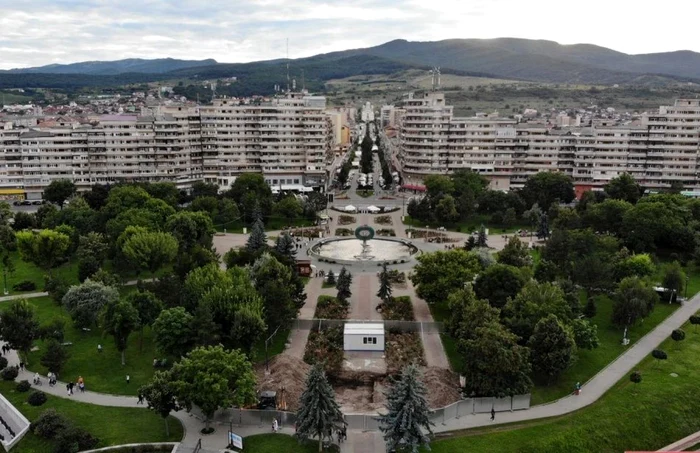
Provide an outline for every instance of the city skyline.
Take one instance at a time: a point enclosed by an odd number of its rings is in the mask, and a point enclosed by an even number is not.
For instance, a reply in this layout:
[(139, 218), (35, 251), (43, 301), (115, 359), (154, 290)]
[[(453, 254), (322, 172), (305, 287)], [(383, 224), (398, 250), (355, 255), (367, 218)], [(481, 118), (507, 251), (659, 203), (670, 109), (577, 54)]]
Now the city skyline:
[[(299, 58), (334, 51), (374, 46), (396, 39), (415, 41), (433, 41), (457, 38), (487, 39), (501, 37), (550, 40), (565, 44), (588, 43), (631, 54), (687, 50), (700, 51), (700, 45), (694, 38), (693, 10), (700, 8), (677, 0), (670, 0), (663, 9), (629, 8), (628, 2), (606, 2), (594, 0), (575, 10), (554, 7), (546, 1), (518, 2), (511, 0), (478, 0), (467, 4), (453, 0), (430, 2), (406, 0), (389, 5), (372, 0), (350, 2), (303, 0), (294, 3), (282, 0), (240, 1), (233, 5), (217, 0), (207, 3), (206, 8), (197, 2), (153, 0), (139, 1), (128, 0), (117, 3), (82, 0), (32, 0), (4, 7), (4, 15), (0, 20), (0, 69), (6, 69), (99, 60), (116, 60), (126, 58), (165, 58), (198, 59), (213, 58), (220, 62), (244, 62), (285, 58), (289, 39), (289, 58)], [(674, 33), (659, 33), (653, 30), (664, 25), (673, 27)]]

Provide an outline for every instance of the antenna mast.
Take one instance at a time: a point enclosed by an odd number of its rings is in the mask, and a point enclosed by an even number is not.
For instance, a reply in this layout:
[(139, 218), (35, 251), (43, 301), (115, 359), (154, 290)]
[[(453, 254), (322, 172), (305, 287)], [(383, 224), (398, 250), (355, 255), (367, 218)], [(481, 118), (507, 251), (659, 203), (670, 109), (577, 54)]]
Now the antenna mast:
[(287, 58), (286, 66), (287, 86), (287, 91), (289, 94), (290, 90), (290, 86), (289, 65), (289, 40), (287, 37), (286, 42), (286, 60)]
[(432, 77), (432, 91), (437, 91), (440, 87), (440, 68), (438, 67), (434, 67), (431, 71)]

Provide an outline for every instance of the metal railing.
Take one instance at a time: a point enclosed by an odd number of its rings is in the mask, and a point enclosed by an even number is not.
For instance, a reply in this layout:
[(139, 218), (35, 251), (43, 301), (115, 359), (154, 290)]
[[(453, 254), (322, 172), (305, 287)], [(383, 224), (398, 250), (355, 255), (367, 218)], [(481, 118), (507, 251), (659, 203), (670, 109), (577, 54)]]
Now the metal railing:
[(442, 333), (445, 331), (444, 323), (438, 322), (400, 321), (396, 321), (388, 320), (380, 321), (344, 319), (296, 319), (292, 324), (291, 328), (295, 330), (315, 330), (313, 331), (323, 330), (334, 327), (342, 327), (347, 323), (374, 323), (383, 322), (385, 331), (413, 332), (429, 334)]

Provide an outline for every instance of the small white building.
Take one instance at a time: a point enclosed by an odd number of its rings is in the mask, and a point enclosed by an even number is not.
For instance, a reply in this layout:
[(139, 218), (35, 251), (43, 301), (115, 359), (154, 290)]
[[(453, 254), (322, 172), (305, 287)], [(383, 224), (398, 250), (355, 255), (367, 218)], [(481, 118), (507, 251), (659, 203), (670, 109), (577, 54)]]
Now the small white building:
[(344, 351), (384, 351), (385, 347), (385, 334), (383, 322), (363, 323), (353, 323), (349, 322), (344, 324)]

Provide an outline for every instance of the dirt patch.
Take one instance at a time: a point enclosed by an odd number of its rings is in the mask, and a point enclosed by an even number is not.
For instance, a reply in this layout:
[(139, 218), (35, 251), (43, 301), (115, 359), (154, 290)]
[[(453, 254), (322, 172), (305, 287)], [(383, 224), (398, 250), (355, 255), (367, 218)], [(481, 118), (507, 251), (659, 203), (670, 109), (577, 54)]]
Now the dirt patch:
[(320, 362), (324, 364), (324, 369), (328, 372), (336, 371), (341, 369), (344, 355), (343, 348), (343, 332), (342, 327), (331, 327), (321, 331), (312, 330), (308, 338), (304, 357), (304, 361), (309, 364), (313, 364)]
[(460, 400), (461, 398), (459, 383), (459, 376), (451, 371), (443, 368), (435, 367), (428, 367), (423, 369), (423, 374), (422, 379), (428, 391), (427, 398), (431, 408), (438, 408), (446, 406)]
[(426, 365), (422, 343), (419, 335), (415, 332), (387, 332), (386, 337), (386, 349), (385, 347), (387, 369), (390, 374), (399, 371), (405, 366), (413, 363), (422, 366)]
[(386, 378), (384, 374), (343, 370), (344, 371), (328, 376), (336, 394), (336, 400), (344, 412), (352, 413), (373, 412), (384, 408), (385, 402), (383, 395), (378, 395), (375, 388), (383, 388), (383, 382)]
[(257, 391), (275, 391), (278, 395), (278, 404), (283, 404), (286, 400), (286, 410), (295, 411), (299, 408), (299, 400), (304, 388), (307, 374), (310, 368), (310, 366), (299, 359), (285, 355), (279, 355), (272, 358), (269, 363), (269, 369), (270, 373), (266, 376), (264, 364), (256, 368), (257, 382)]
[(391, 297), (387, 302), (383, 302), (378, 305), (377, 309), (382, 314), (382, 318), (386, 320), (411, 321), (415, 320), (413, 308), (411, 301), (410, 296)]
[(347, 318), (350, 306), (348, 301), (344, 302), (335, 297), (326, 295), (319, 296), (314, 317), (320, 319), (343, 319)]
[(346, 215), (340, 215), (338, 218), (338, 225), (347, 225), (355, 223), (357, 221), (355, 217)]

